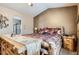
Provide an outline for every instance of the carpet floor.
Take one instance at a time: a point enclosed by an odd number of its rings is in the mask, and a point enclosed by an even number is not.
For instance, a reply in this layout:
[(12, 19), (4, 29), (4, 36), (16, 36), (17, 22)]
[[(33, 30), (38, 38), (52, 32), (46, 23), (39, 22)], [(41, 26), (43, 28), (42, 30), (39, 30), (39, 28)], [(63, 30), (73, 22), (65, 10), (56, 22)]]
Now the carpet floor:
[(60, 55), (77, 55), (77, 52), (72, 52), (67, 50), (63, 48), (62, 48), (60, 52)]

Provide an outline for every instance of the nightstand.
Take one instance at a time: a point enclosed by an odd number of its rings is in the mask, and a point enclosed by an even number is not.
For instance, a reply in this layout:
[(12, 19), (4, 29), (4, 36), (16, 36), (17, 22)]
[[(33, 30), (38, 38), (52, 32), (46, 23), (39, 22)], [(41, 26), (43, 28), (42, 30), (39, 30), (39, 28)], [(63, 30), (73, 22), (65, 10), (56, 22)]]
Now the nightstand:
[(1, 37), (0, 39), (0, 56), (1, 54)]
[(73, 35), (69, 36), (63, 36), (63, 47), (68, 50), (71, 51), (75, 51), (76, 47), (75, 45), (76, 43), (76, 37)]

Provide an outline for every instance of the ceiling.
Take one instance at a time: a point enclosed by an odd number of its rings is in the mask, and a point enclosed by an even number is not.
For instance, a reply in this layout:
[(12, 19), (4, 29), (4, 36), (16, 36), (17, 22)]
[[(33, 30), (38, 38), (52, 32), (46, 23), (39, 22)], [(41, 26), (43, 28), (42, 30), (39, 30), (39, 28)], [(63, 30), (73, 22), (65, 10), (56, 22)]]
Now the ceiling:
[[(57, 8), (58, 7), (68, 6), (68, 5), (71, 5), (71, 4), (66, 4), (66, 3), (33, 3), (33, 6), (29, 6), (27, 3), (0, 3), (0, 6), (6, 7), (20, 12), (25, 14), (29, 14), (32, 15), (33, 17), (36, 16), (39, 14), (49, 8)], [(73, 4), (72, 4), (73, 5)]]

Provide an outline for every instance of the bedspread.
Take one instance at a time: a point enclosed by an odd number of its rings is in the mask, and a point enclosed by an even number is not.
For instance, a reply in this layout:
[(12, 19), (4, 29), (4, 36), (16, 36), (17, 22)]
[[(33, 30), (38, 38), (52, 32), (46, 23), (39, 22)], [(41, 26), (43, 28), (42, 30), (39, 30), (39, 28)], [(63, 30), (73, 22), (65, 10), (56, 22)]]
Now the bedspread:
[(42, 39), (44, 41), (48, 42), (51, 46), (51, 48), (55, 51), (50, 52), (55, 55), (59, 54), (61, 48), (62, 42), (61, 35), (55, 34), (57, 35), (48, 35), (36, 34), (31, 34), (27, 35), (22, 35), (26, 37), (37, 38)]
[(22, 44), (24, 44), (26, 48), (24, 49), (25, 48), (22, 49), (21, 47), (20, 51), (18, 48), (19, 52), (23, 51), (22, 52), (25, 50), (27, 51), (27, 55), (39, 55), (40, 54), (41, 44), (42, 41), (37, 39), (36, 41), (34, 38), (32, 38), (21, 36), (17, 37), (19, 36), (16, 36), (12, 38), (14, 39), (14, 40)]
[(44, 42), (48, 42), (48, 43), (51, 47), (53, 50), (51, 53), (55, 55), (59, 54), (59, 50), (60, 52), (62, 41), (61, 43), (62, 39), (61, 41), (61, 36), (57, 34), (55, 35), (49, 35), (35, 34), (27, 34), (29, 35), (25, 34), (27, 35), (17, 35), (13, 37), (7, 36), (7, 35), (5, 36), (11, 39), (13, 39), (10, 41), (14, 40), (15, 41), (20, 43), (24, 45), (22, 46), (24, 47), (18, 48), (18, 52), (21, 53), (25, 51), (26, 50), (28, 55), (39, 55), (40, 53), (41, 48), (41, 44)]

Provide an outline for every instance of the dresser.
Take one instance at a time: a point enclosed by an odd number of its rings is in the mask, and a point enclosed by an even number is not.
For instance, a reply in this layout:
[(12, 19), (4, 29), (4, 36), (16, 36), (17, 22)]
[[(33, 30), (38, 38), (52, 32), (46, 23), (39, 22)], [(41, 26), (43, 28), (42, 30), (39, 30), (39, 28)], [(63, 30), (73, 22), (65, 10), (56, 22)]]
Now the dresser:
[(0, 40), (0, 56), (1, 54), (1, 38)]
[(75, 51), (77, 47), (76, 46), (76, 37), (73, 35), (69, 36), (63, 36), (63, 47), (68, 50), (71, 51)]
[(77, 52), (79, 56), (79, 31), (77, 31)]

